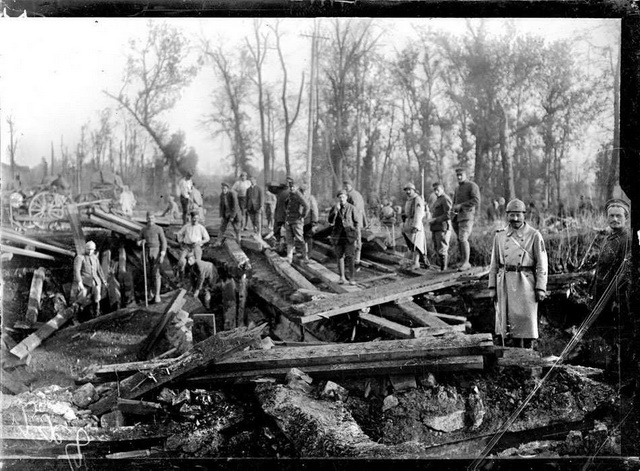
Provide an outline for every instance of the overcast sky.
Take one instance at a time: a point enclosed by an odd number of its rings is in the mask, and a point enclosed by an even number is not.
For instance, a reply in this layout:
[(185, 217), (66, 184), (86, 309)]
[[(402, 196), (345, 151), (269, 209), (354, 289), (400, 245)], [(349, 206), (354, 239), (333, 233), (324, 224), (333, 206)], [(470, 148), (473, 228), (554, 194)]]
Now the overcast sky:
[[(37, 165), (43, 156), (49, 160), (51, 141), (58, 157), (61, 135), (72, 152), (77, 142), (81, 126), (89, 120), (96, 126), (99, 111), (106, 107), (115, 107), (115, 102), (104, 95), (103, 89), (117, 93), (121, 82), (130, 38), (146, 34), (147, 19), (116, 19), (65, 18), (29, 19), (0, 18), (0, 137), (2, 161), (8, 163), (7, 146), (9, 141), (6, 120), (7, 116), (13, 116), (18, 132), (17, 162), (22, 165)], [(221, 140), (214, 141), (199, 123), (210, 106), (212, 77), (208, 71), (197, 78), (169, 118), (173, 130), (180, 128), (186, 132), (187, 144), (194, 147), (200, 158), (199, 169), (208, 173), (221, 169), (220, 160), (228, 151)], [(517, 19), (518, 34), (532, 33), (552, 40), (570, 37), (587, 30), (592, 42), (599, 45), (612, 44), (619, 32), (619, 20), (557, 19)], [(178, 25), (189, 37), (196, 38), (204, 36), (230, 44), (242, 41), (243, 36), (252, 34), (252, 19), (153, 19)], [(412, 35), (412, 23), (427, 23), (435, 28), (462, 33), (465, 29), (464, 19), (413, 19), (375, 19), (385, 29), (383, 44), (388, 48), (399, 47)], [(309, 39), (301, 35), (312, 30), (312, 19), (286, 19), (282, 29), (288, 31), (285, 53), (299, 70), (306, 68), (310, 48)], [(499, 31), (504, 20), (493, 19), (489, 31)], [(292, 73), (290, 77), (297, 85), (300, 76)], [(299, 128), (306, 129), (306, 122), (298, 121)], [(275, 20), (263, 19), (267, 25)]]

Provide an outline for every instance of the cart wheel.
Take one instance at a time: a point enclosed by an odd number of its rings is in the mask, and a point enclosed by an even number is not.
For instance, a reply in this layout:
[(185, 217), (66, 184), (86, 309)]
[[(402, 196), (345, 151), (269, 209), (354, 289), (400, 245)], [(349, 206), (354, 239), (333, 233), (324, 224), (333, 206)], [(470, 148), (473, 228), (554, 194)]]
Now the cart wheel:
[(50, 211), (54, 204), (55, 197), (56, 195), (50, 192), (42, 192), (35, 195), (31, 200), (29, 204), (29, 215), (34, 221), (35, 226), (41, 229), (46, 229), (50, 221), (38, 221), (38, 219), (47, 219), (51, 217)]

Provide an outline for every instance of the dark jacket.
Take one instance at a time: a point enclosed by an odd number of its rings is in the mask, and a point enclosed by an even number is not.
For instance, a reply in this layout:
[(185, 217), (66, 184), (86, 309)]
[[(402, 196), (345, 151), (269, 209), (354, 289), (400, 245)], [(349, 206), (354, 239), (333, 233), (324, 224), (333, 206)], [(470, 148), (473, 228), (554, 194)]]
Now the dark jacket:
[(355, 206), (349, 203), (346, 203), (339, 211), (336, 206), (333, 206), (328, 217), (328, 222), (333, 225), (332, 238), (335, 243), (341, 242), (355, 243), (357, 236), (357, 229), (359, 226), (359, 222)]
[(286, 222), (303, 222), (304, 219), (309, 211), (310, 206), (308, 201), (300, 191), (289, 192), (286, 208)]
[(255, 185), (248, 188), (246, 198), (247, 198), (246, 207), (247, 211), (251, 213), (256, 213), (262, 211), (263, 201), (263, 191), (261, 187), (257, 185)]
[(474, 182), (468, 180), (459, 184), (455, 191), (453, 203), (455, 205), (461, 205), (456, 217), (458, 221), (462, 221), (474, 219), (475, 210), (480, 206), (480, 191), (478, 185)]
[(220, 199), (220, 217), (225, 219), (234, 220), (238, 215), (240, 210), (239, 205), (237, 194), (234, 190), (229, 189), (226, 194), (221, 192)]
[(269, 185), (268, 190), (276, 196), (276, 204), (274, 212), (274, 223), (284, 223), (286, 219), (286, 204), (289, 194), (289, 189), (281, 185)]
[(444, 231), (446, 232), (449, 228), (450, 212), (452, 205), (451, 199), (445, 194), (441, 194), (434, 202), (432, 206), (432, 218), (436, 220), (430, 223), (430, 230), (433, 232)]

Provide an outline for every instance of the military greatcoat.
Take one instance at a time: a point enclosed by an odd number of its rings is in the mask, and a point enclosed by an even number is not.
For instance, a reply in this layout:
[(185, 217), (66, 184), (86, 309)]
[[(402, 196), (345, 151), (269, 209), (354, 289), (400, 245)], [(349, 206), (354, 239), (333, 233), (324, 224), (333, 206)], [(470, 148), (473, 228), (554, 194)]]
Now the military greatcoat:
[(535, 295), (535, 289), (546, 291), (548, 272), (548, 259), (541, 233), (525, 222), (517, 231), (509, 226), (496, 232), (493, 243), (488, 288), (496, 288), (497, 296), (495, 328), (496, 334), (514, 338), (538, 338), (538, 305)]

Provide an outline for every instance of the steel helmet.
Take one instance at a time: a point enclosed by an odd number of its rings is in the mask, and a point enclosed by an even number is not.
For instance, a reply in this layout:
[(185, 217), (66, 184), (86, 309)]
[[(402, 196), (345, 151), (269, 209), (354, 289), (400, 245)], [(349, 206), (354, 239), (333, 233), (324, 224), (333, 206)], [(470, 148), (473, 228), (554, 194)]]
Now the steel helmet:
[(526, 212), (526, 207), (523, 201), (522, 201), (518, 199), (514, 199), (510, 201), (509, 202), (506, 207), (506, 212)]
[(96, 249), (96, 245), (95, 242), (91, 241), (87, 241), (85, 247), (87, 250), (91, 249), (95, 250)]

